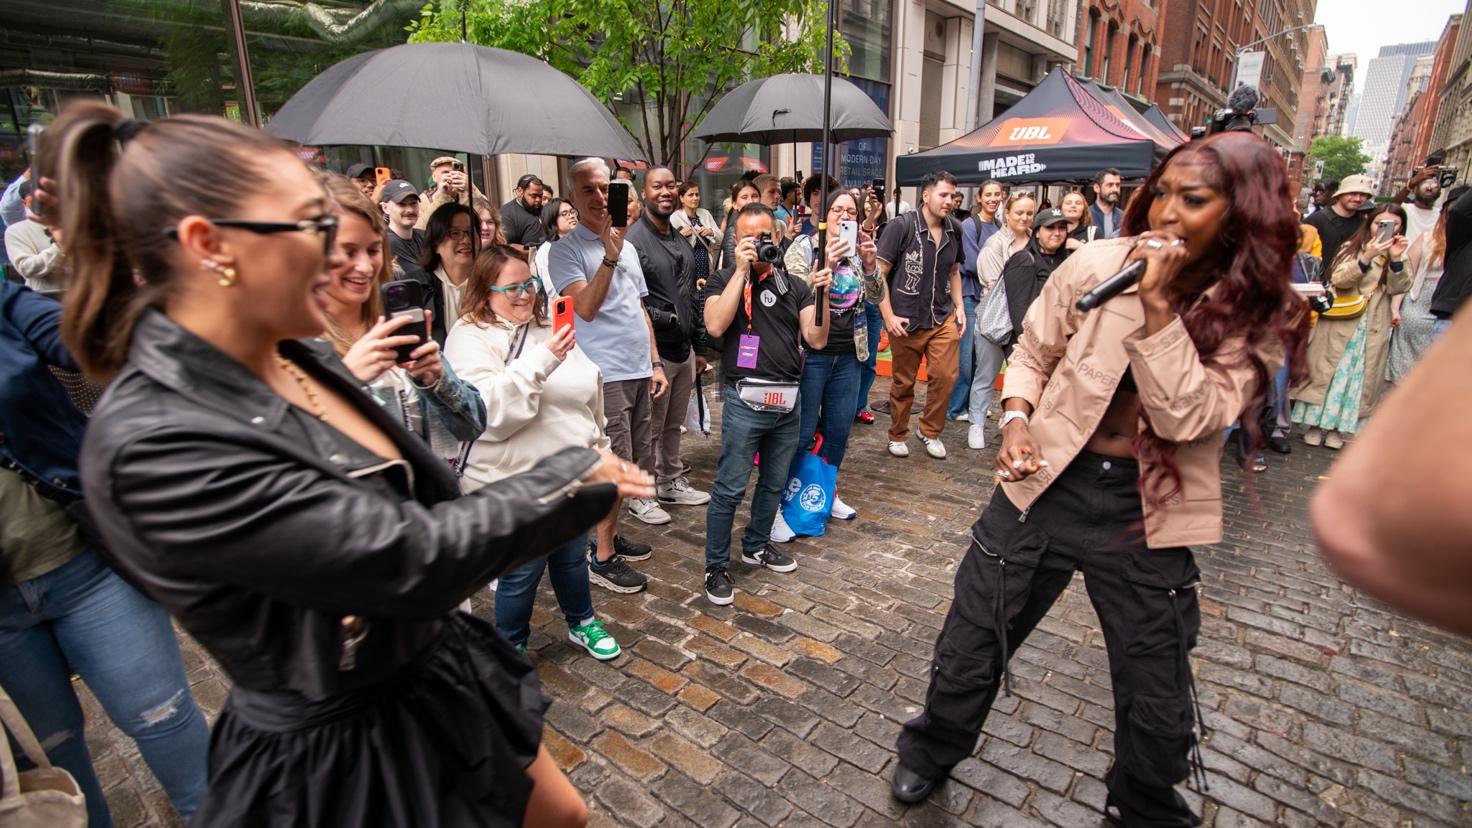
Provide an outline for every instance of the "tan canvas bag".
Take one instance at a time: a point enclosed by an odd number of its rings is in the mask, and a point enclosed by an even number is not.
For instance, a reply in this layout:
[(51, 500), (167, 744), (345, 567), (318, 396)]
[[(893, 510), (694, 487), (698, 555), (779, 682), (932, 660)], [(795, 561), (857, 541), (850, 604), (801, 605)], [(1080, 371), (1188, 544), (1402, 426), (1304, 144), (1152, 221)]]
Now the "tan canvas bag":
[(34, 734), (7, 693), (0, 687), (0, 720), (25, 754), (38, 767), (20, 773), (7, 745), (0, 738), (0, 828), (83, 828), (88, 824), (84, 798), (76, 782), (69, 772), (50, 763)]

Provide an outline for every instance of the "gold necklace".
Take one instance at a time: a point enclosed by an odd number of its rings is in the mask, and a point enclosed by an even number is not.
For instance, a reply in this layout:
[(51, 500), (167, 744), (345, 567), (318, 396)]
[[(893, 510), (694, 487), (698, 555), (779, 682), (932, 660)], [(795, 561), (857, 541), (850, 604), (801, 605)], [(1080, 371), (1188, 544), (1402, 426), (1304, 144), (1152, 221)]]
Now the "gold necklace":
[(279, 353), (275, 353), (275, 357), (278, 363), (296, 382), (306, 397), (312, 414), (322, 421), (326, 421), (328, 417), (327, 413), (318, 396), (309, 384), (305, 373), (294, 363)]

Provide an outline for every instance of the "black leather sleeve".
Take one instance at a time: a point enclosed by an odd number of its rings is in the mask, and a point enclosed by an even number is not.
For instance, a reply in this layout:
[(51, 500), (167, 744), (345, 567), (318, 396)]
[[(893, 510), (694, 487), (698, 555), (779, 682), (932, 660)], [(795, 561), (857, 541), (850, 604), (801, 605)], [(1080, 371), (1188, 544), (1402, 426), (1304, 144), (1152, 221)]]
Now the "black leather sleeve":
[(539, 557), (594, 525), (612, 506), (616, 490), (610, 483), (583, 487), (579, 483), (600, 461), (596, 451), (570, 448), (544, 460), (533, 469), (482, 488), (470, 495), (426, 506), (414, 501), (395, 502), (363, 487), (258, 445), (160, 428), (134, 437), (114, 453), (105, 479), (93, 479), (106, 493), (91, 504), (110, 540), (123, 534), (113, 546), (118, 555), (143, 558), (130, 567), (145, 579), (192, 580), (237, 585), (298, 606), (330, 612), (405, 619), (431, 619), (442, 615), (491, 579)]

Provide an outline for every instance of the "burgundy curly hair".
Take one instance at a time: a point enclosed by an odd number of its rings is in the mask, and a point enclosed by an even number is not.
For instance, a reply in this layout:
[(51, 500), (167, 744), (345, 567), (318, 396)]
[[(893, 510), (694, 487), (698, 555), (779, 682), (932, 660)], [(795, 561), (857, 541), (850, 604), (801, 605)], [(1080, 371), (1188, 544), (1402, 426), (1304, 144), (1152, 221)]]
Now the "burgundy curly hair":
[[(1155, 168), (1129, 206), (1122, 224), (1123, 235), (1136, 235), (1149, 229), (1149, 213), (1155, 198), (1156, 183), (1171, 164), (1192, 164), (1200, 169), (1205, 180), (1229, 198), (1229, 206), (1221, 222), (1216, 246), (1222, 271), (1212, 294), (1198, 302), (1192, 295), (1178, 299), (1174, 309), (1180, 316), (1206, 367), (1228, 359), (1246, 359), (1254, 369), (1256, 384), (1239, 418), (1250, 449), (1243, 457), (1248, 462), (1266, 442), (1258, 414), (1264, 409), (1273, 379), (1256, 349), (1276, 339), (1282, 344), (1292, 370), (1290, 386), (1305, 376), (1304, 347), (1308, 332), (1307, 305), (1291, 288), (1292, 266), (1297, 250), (1300, 221), (1293, 208), (1284, 161), (1266, 140), (1246, 132), (1228, 132), (1179, 145)], [(1133, 440), (1133, 454), (1158, 472), (1140, 477), (1141, 496), (1160, 504), (1180, 491), (1181, 477), (1173, 458), (1174, 445), (1155, 434), (1143, 405), (1139, 413), (1146, 426)], [(1220, 352), (1224, 340), (1245, 335), (1247, 349)]]

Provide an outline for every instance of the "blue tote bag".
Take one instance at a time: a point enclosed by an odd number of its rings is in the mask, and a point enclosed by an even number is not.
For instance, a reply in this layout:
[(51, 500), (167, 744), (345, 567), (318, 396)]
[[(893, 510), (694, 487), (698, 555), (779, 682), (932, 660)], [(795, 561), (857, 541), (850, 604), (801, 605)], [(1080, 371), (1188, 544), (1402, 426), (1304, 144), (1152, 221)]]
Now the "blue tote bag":
[(782, 517), (797, 536), (821, 537), (825, 534), (826, 525), (832, 510), (836, 488), (836, 469), (818, 455), (823, 443), (820, 436), (812, 451), (803, 454), (797, 464), (795, 474), (788, 482), (781, 505)]

